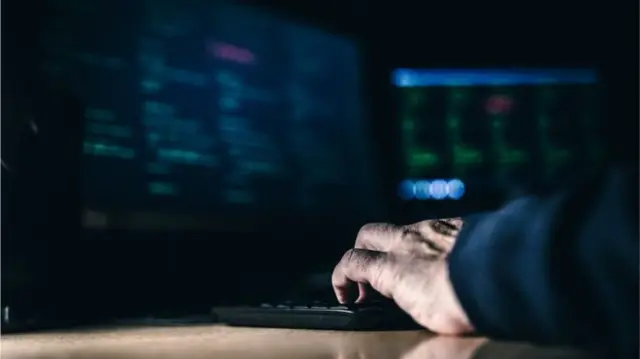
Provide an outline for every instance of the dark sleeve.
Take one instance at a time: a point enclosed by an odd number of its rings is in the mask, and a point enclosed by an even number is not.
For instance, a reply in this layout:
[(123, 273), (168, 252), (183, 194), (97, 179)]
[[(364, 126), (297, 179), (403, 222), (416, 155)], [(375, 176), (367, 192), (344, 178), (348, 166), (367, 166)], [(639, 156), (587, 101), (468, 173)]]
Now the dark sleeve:
[(595, 346), (637, 353), (638, 348), (639, 288), (638, 189), (637, 171), (618, 168), (609, 171), (591, 183), (549, 196), (533, 196), (514, 200), (498, 211), (473, 217), (467, 219), (449, 259), (450, 275), (454, 289), (464, 309), (479, 333), (496, 338), (582, 346)]

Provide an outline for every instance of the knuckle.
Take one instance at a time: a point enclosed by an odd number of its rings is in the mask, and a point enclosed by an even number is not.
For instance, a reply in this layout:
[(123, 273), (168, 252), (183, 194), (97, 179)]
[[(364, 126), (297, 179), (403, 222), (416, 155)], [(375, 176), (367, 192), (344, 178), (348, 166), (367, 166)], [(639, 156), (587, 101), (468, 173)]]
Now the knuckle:
[(369, 224), (365, 224), (367, 225), (362, 226), (358, 232), (357, 237), (356, 235), (355, 247), (364, 247), (365, 245), (365, 239), (369, 233), (369, 229), (366, 227), (370, 225)]
[(357, 235), (357, 239), (362, 240), (368, 236), (372, 234), (376, 234), (378, 232), (380, 225), (380, 223), (367, 223), (361, 227)]
[(386, 233), (393, 232), (399, 227), (393, 224), (381, 222), (376, 223), (368, 223), (361, 227), (359, 234), (365, 235), (374, 234), (382, 234)]
[(430, 221), (429, 224), (430, 229), (436, 234), (445, 237), (449, 237), (453, 235), (459, 229), (455, 223), (450, 219), (446, 219), (442, 220), (438, 220)]
[(418, 230), (412, 226), (405, 226), (401, 228), (401, 232), (400, 241), (404, 243), (411, 242), (417, 242), (421, 240), (422, 235), (419, 230)]
[(350, 268), (359, 268), (364, 267), (366, 262), (367, 258), (361, 254), (359, 249), (355, 248), (347, 250), (343, 256), (339, 266), (346, 270)]
[(361, 227), (358, 233), (358, 236), (362, 236), (368, 234), (375, 228), (377, 224), (375, 223), (367, 223)]
[(425, 252), (429, 252), (431, 249), (428, 242), (428, 238), (422, 233), (413, 227), (408, 225), (407, 227), (403, 227), (402, 234), (400, 235), (396, 244), (396, 249), (401, 250), (408, 253), (415, 254), (419, 254)]
[(387, 223), (368, 223), (361, 227), (357, 234), (356, 241), (356, 247), (365, 248), (372, 246), (377, 247), (372, 243), (369, 242), (375, 242), (386, 233), (390, 232), (389, 228), (394, 226)]
[(360, 268), (365, 268), (369, 267), (374, 264), (378, 257), (374, 252), (370, 252), (356, 248), (352, 248), (345, 253), (345, 260), (350, 263), (354, 266)]
[(337, 286), (341, 286), (343, 285), (342, 272), (338, 265), (336, 266), (333, 271), (332, 273), (331, 280), (332, 286), (337, 287)]
[(341, 263), (347, 262), (350, 261), (355, 251), (355, 249), (353, 248), (348, 250), (347, 250), (344, 254), (342, 258)]
[(345, 253), (341, 262), (341, 269), (347, 276), (357, 280), (358, 279), (366, 280), (370, 282), (373, 277), (377, 276), (380, 271), (384, 269), (383, 266), (385, 253), (366, 250), (367, 249), (361, 249), (355, 248), (349, 250)]
[(463, 222), (462, 218), (458, 217), (454, 218), (450, 218), (445, 220), (446, 221), (454, 227), (455, 229), (460, 230), (463, 224)]

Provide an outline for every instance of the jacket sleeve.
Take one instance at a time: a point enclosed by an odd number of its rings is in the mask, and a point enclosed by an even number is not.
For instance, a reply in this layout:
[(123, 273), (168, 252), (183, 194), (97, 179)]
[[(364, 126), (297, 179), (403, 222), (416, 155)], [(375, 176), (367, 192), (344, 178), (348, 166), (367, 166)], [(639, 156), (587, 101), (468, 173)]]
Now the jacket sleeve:
[(632, 355), (638, 351), (639, 284), (638, 187), (637, 170), (617, 168), (608, 171), (595, 180), (580, 187), (546, 196), (534, 196), (516, 199), (495, 212), (467, 218), (449, 259), (450, 277), (455, 291), (464, 309), (479, 333), (496, 338), (613, 349)]

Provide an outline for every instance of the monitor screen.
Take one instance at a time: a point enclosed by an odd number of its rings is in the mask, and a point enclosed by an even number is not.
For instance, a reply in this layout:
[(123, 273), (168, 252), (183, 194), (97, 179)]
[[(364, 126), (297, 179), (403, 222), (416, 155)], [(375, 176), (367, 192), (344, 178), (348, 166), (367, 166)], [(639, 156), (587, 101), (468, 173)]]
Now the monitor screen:
[(56, 6), (48, 20), (45, 70), (50, 79), (71, 88), (86, 106), (83, 146), (83, 197), (87, 227), (211, 227), (264, 225), (289, 218), (331, 218), (367, 216), (376, 210), (361, 98), (357, 46), (349, 39), (299, 24), (255, 9), (217, 1), (182, 0), (124, 1), (103, 0), (88, 2), (54, 0)]
[(400, 186), (400, 195), (405, 199), (450, 200), (473, 194), (479, 196), (522, 184), (537, 186), (553, 185), (587, 175), (602, 162), (604, 149), (598, 116), (598, 84), (596, 71), (586, 69), (452, 69), (396, 69), (392, 78), (397, 98), (405, 181)]

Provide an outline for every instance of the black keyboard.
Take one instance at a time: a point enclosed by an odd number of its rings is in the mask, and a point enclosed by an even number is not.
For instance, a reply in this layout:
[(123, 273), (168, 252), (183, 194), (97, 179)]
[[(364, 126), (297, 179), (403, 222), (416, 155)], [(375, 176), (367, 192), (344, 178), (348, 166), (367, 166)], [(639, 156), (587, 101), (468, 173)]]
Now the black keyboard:
[(347, 305), (341, 305), (336, 303), (316, 302), (306, 303), (283, 302), (264, 304), (257, 306), (220, 307), (214, 308), (213, 313), (218, 322), (224, 323), (233, 326), (280, 328), (307, 329), (338, 330), (407, 330), (421, 328), (409, 316), (391, 302), (374, 302), (365, 304)]

